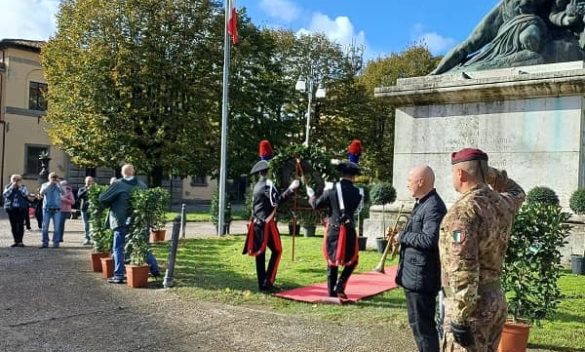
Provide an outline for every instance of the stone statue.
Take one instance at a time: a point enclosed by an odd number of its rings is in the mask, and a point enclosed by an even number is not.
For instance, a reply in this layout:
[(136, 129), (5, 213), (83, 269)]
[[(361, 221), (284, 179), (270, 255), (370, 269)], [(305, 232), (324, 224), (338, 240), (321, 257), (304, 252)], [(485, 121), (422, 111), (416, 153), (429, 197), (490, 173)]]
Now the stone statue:
[[(585, 59), (585, 54), (580, 43), (580, 37), (583, 32), (583, 15), (585, 11), (585, 0), (502, 0), (481, 21), (466, 40), (458, 45), (447, 54), (431, 74), (439, 74), (456, 71), (473, 71), (487, 69), (522, 66), (547, 63), (581, 60)], [(585, 34), (581, 42), (585, 42)]]

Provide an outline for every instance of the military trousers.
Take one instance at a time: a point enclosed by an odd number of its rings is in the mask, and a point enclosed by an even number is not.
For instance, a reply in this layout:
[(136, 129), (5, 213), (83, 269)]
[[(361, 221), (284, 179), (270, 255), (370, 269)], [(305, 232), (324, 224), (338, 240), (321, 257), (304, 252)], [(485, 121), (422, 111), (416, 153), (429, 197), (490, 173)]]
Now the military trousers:
[(496, 352), (507, 316), (507, 307), (504, 294), (502, 288), (485, 291), (479, 290), (479, 297), (469, 323), (474, 339), (474, 345), (466, 348), (461, 346), (454, 341), (454, 337), (450, 331), (450, 323), (456, 307), (452, 297), (446, 297), (445, 302), (445, 335), (442, 342), (442, 351), (447, 352)]

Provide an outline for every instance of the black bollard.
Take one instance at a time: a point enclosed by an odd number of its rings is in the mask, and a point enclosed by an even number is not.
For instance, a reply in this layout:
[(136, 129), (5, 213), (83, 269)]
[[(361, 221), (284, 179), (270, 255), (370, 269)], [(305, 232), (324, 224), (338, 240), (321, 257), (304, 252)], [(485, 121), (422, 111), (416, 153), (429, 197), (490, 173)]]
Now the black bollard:
[(168, 264), (163, 283), (163, 285), (166, 289), (174, 286), (174, 270), (178, 245), (180, 229), (181, 227), (181, 218), (178, 214), (173, 221), (172, 232), (170, 244), (170, 248), (167, 262)]

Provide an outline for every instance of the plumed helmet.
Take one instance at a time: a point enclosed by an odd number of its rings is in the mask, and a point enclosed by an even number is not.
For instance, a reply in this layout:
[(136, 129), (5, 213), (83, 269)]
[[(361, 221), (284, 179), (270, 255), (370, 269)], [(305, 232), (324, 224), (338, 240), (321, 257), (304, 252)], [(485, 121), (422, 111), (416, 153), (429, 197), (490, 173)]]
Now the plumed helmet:
[(273, 156), (273, 150), (271, 145), (269, 141), (267, 140), (261, 140), (259, 146), (259, 157), (263, 160), (269, 161)]
[(361, 170), (359, 166), (359, 161), (362, 151), (362, 145), (360, 140), (354, 139), (348, 147), (348, 161), (340, 163), (337, 168), (342, 174), (359, 175), (361, 174)]

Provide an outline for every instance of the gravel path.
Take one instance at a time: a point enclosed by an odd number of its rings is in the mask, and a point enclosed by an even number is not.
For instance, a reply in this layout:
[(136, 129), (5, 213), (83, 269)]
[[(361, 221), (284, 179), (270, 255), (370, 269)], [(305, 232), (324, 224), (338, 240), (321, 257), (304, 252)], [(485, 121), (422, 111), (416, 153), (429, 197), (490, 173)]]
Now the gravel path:
[[(81, 220), (69, 220), (66, 226), (65, 241), (60, 249), (39, 249), (40, 231), (26, 232), (24, 241), (26, 248), (6, 248), (13, 242), (5, 212), (0, 212), (0, 351), (169, 351), (398, 351), (414, 351), (415, 347), (409, 328), (392, 331), (381, 327), (365, 329), (348, 324), (343, 325), (322, 320), (255, 310), (244, 307), (184, 299), (167, 290), (161, 288), (160, 283), (151, 283), (150, 289), (131, 289), (124, 285), (107, 284), (99, 275), (89, 271), (89, 248), (81, 246)], [(187, 237), (202, 236), (213, 236), (216, 227), (208, 223), (188, 223)], [(232, 222), (232, 233), (245, 232), (245, 221)]]

